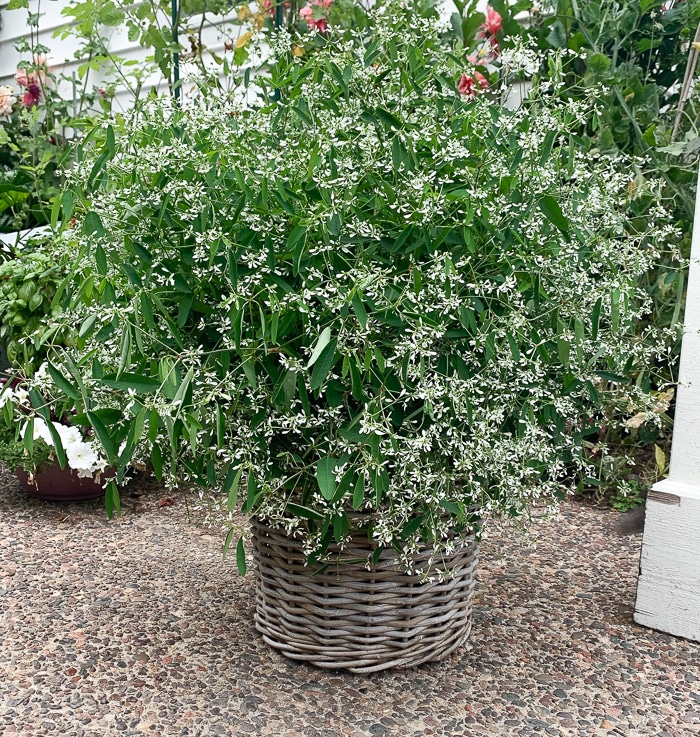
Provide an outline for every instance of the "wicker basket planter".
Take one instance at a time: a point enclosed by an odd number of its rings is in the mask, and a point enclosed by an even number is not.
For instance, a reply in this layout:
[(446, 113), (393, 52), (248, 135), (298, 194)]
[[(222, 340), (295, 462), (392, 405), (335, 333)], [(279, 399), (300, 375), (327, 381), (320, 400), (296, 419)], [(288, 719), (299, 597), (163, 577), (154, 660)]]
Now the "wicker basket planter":
[[(307, 661), (324, 668), (343, 669), (358, 673), (367, 673), (390, 668), (405, 668), (444, 658), (465, 642), (471, 629), (472, 602), (478, 547), (475, 541), (455, 553), (445, 563), (456, 572), (450, 580), (421, 583), (418, 577), (398, 572), (388, 551), (384, 552), (377, 565), (368, 571), (364, 563), (373, 543), (359, 537), (343, 554), (343, 562), (316, 573), (305, 565), (300, 542), (256, 519), (251, 523), (257, 582), (255, 623), (265, 642), (290, 658)], [(430, 557), (429, 550), (415, 561), (418, 567)], [(354, 559), (362, 562), (345, 562)]]

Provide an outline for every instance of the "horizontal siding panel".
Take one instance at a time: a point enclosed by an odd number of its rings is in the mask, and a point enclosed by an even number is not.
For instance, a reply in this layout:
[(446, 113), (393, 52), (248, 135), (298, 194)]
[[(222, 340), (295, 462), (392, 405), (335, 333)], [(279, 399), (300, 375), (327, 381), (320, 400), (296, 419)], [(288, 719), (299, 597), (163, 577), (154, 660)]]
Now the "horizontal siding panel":
[[(48, 3), (44, 0), (42, 7), (43, 16), (40, 21), (39, 42), (49, 48), (48, 63), (56, 75), (64, 74), (72, 77), (85, 60), (74, 58), (79, 45), (75, 38), (53, 38), (54, 31), (67, 27), (66, 18), (60, 11), (69, 3), (65, 0), (58, 0)], [(18, 64), (23, 57), (14, 49), (14, 44), (23, 36), (28, 36), (27, 11), (23, 9), (6, 11), (7, 0), (3, 0), (0, 4), (3, 26), (0, 30), (0, 84), (8, 84), (17, 88), (14, 77)], [(144, 60), (149, 52), (137, 43), (128, 40), (127, 30), (125, 26), (113, 29), (104, 29), (103, 34), (108, 37), (108, 47), (111, 53), (126, 60)], [(203, 44), (221, 57), (225, 52), (224, 43), (233, 33), (234, 37), (238, 33), (230, 24), (231, 16), (217, 16), (208, 21), (202, 33)], [(167, 85), (161, 74), (156, 74), (144, 85), (145, 89), (157, 88), (162, 91)], [(106, 78), (91, 71), (88, 80), (88, 88), (102, 85)], [(73, 97), (72, 85), (68, 82), (62, 82), (58, 90), (69, 99)], [(182, 76), (196, 71), (196, 65), (183, 62), (182, 67)], [(129, 91), (117, 89), (117, 98), (122, 102), (129, 98)], [(38, 0), (30, 0), (30, 8), (34, 13), (38, 6)], [(207, 65), (214, 72), (218, 66), (210, 58)], [(78, 80), (81, 86), (85, 80)]]

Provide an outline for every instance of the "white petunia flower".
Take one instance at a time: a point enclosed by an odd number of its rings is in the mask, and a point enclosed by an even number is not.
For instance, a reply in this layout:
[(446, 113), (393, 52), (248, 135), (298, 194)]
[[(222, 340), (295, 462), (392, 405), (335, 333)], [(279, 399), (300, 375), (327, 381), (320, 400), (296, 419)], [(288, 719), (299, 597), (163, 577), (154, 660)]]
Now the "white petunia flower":
[(65, 448), (68, 464), (72, 469), (88, 471), (93, 474), (99, 464), (100, 458), (92, 445), (84, 442), (72, 443)]
[(53, 440), (47, 424), (43, 419), (37, 417), (34, 419), (33, 436), (33, 440), (39, 439), (43, 440), (48, 446), (53, 446)]
[(54, 422), (54, 425), (61, 439), (62, 444), (67, 451), (70, 446), (81, 444), (84, 444), (83, 438), (79, 429), (74, 426), (68, 426), (60, 423)]

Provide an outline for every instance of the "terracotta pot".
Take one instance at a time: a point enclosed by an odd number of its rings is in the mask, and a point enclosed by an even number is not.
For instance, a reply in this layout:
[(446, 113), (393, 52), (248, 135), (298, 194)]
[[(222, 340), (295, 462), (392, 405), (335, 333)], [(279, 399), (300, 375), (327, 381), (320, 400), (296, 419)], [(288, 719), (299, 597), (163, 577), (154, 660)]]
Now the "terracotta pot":
[[(62, 469), (56, 464), (42, 470), (30, 477), (28, 473), (22, 468), (16, 468), (16, 475), (21, 485), (33, 496), (41, 499), (55, 501), (68, 501), (92, 499), (105, 495), (101, 484), (95, 483), (92, 478), (80, 478), (74, 470), (67, 467)], [(103, 482), (110, 474), (102, 475)]]

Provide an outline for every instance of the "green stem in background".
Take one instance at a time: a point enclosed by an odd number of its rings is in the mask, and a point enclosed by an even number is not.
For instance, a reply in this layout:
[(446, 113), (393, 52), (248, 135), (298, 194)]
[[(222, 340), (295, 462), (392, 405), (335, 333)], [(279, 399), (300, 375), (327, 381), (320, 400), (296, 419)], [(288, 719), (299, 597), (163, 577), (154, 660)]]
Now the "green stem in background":
[(174, 46), (173, 57), (173, 76), (172, 74), (173, 84), (172, 86), (174, 98), (178, 100), (180, 96), (180, 82), (179, 47), (179, 36), (178, 32), (179, 14), (178, 0), (171, 0), (172, 36)]
[[(621, 107), (631, 124), (638, 143), (643, 153), (650, 157), (669, 188), (682, 202), (687, 215), (692, 219), (694, 215), (694, 208), (692, 203), (664, 169), (654, 148), (647, 143), (637, 121), (629, 107), (622, 91), (618, 83), (612, 83), (611, 88)], [(580, 30), (591, 50), (596, 53), (603, 53), (588, 32), (586, 26), (581, 20), (578, 0), (571, 0), (572, 9)]]
[[(277, 0), (275, 8), (275, 26), (278, 30), (282, 27), (283, 21), (283, 0)], [(280, 100), (281, 94), (279, 88), (275, 88), (274, 99), (276, 102)]]

